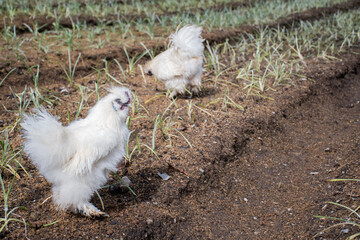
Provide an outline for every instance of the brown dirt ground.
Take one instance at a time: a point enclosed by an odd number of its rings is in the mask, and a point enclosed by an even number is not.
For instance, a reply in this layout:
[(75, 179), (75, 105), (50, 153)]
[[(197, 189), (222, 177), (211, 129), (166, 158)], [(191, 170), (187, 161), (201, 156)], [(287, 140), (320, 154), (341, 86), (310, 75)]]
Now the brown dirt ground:
[[(149, 17), (147, 13), (143, 12), (142, 14), (131, 14), (113, 15), (109, 15), (102, 17), (97, 17), (85, 15), (80, 15), (72, 16), (71, 15), (72, 19), (76, 19), (80, 22), (86, 22), (88, 26), (103, 24), (108, 25), (112, 25), (119, 17), (122, 21), (124, 19), (128, 21), (136, 20), (140, 18), (145, 20)], [(156, 14), (160, 17), (178, 14), (181, 11), (185, 11), (189, 13), (199, 12), (203, 12), (210, 9), (217, 11), (221, 11), (225, 8), (231, 9), (235, 9), (241, 7), (249, 7), (253, 5), (257, 0), (248, 1), (243, 1), (233, 2), (217, 4), (210, 6), (206, 9), (202, 8), (194, 8), (184, 9), (177, 11), (172, 11), (170, 12), (159, 8), (160, 13)], [(18, 26), (17, 33), (21, 34), (25, 32), (29, 32), (29, 29), (25, 27), (24, 22), (31, 27), (34, 21), (34, 17), (24, 15), (22, 16), (15, 16), (13, 20), (13, 25)], [(53, 17), (43, 15), (41, 16), (36, 16), (36, 20), (39, 26), (43, 26), (39, 31), (41, 32), (47, 30), (53, 30), (54, 26), (55, 18)], [(60, 26), (67, 28), (72, 28), (72, 23), (70, 18), (64, 18), (60, 20)], [(4, 22), (0, 23), (0, 30), (4, 30), (5, 26), (9, 26), (10, 19), (5, 17)], [(86, 2), (80, 3), (80, 9), (86, 7)], [(54, 8), (58, 7), (57, 5), (53, 5)]]
[[(148, 155), (137, 158), (127, 170), (127, 174), (133, 182), (133, 187), (139, 196), (134, 197), (129, 193), (122, 194), (115, 189), (100, 191), (110, 218), (102, 220), (93, 220), (67, 213), (57, 212), (50, 201), (41, 204), (50, 194), (50, 186), (37, 172), (31, 164), (25, 163), (33, 178), (22, 177), (12, 192), (17, 204), (24, 206), (29, 210), (22, 214), (30, 224), (27, 235), (32, 239), (77, 239), (86, 238), (113, 239), (297, 239), (308, 239), (320, 230), (321, 221), (314, 218), (315, 214), (332, 215), (331, 208), (322, 208), (327, 200), (339, 201), (345, 204), (355, 204), (358, 195), (354, 184), (349, 197), (349, 186), (342, 183), (329, 183), (328, 180), (334, 178), (359, 178), (358, 171), (359, 147), (360, 78), (357, 74), (360, 63), (359, 57), (343, 56), (344, 60), (330, 65), (325, 63), (317, 62), (316, 69), (309, 69), (309, 76), (316, 79), (316, 83), (290, 88), (272, 103), (264, 102), (262, 106), (254, 106), (252, 111), (244, 114), (225, 115), (201, 124), (193, 130), (197, 134), (189, 139), (196, 146), (193, 153), (183, 144), (178, 144), (172, 149), (160, 156), (160, 160), (151, 159)], [(23, 229), (17, 229), (5, 237), (13, 239), (23, 235)], [(168, 181), (163, 181), (157, 176), (157, 172), (165, 172), (172, 176)], [(62, 221), (50, 227), (40, 227), (56, 220)], [(98, 200), (94, 197), (93, 202), (99, 206)]]
[[(46, 54), (35, 49), (33, 45), (25, 41), (22, 45), (21, 49), (25, 52), (26, 56), (23, 61), (18, 60), (13, 51), (2, 52), (0, 59), (0, 79), (4, 78), (15, 66), (17, 75), (12, 74), (2, 86), (11, 86), (15, 88), (29, 83), (29, 74), (24, 74), (27, 70), (27, 66), (39, 65), (41, 70), (40, 80), (45, 78), (44, 82), (48, 82), (50, 79), (54, 82), (67, 82), (64, 79), (64, 73), (59, 64), (65, 65), (68, 61), (67, 48), (65, 45)], [(111, 61), (116, 59), (122, 64), (129, 63), (122, 47), (125, 46), (130, 56), (139, 55), (145, 50), (139, 43), (139, 41), (143, 42), (148, 49), (157, 49), (157, 52), (164, 50), (168, 41), (162, 36), (170, 34), (161, 29), (156, 29), (155, 40), (148, 40), (148, 37), (143, 33), (134, 33), (138, 36), (136, 41), (129, 39), (122, 39), (122, 45), (112, 42), (102, 49), (82, 48), (83, 42), (87, 39), (74, 40), (74, 45), (77, 46), (78, 51), (72, 51), (72, 63), (76, 61), (77, 56), (81, 53), (82, 55), (75, 74), (75, 78), (84, 78), (95, 68), (101, 69), (105, 66), (103, 60)], [(338, 12), (345, 12), (350, 10), (360, 8), (360, 2), (357, 0), (349, 0), (348, 2), (337, 4), (332, 7), (315, 8), (283, 17), (272, 23), (260, 25), (245, 25), (232, 29), (214, 29), (210, 32), (204, 31), (203, 36), (210, 44), (223, 42), (228, 39), (232, 42), (236, 41), (239, 34), (256, 32), (260, 28), (282, 26), (289, 27), (287, 26), (295, 25), (301, 21), (313, 21)], [(28, 31), (22, 23), (26, 23), (31, 27), (34, 20), (26, 16), (20, 16), (14, 20), (20, 23), (17, 25), (20, 30), (19, 34), (29, 39), (33, 37)], [(53, 20), (45, 17), (40, 16), (36, 18), (39, 26), (49, 23), (48, 26), (52, 26)], [(97, 25), (99, 21), (92, 16), (78, 16), (84, 21)], [(63, 28), (71, 27), (71, 23), (70, 19), (64, 19)], [(118, 69), (116, 64), (110, 64), (111, 71)], [(148, 58), (148, 54), (138, 63), (143, 64)], [(118, 71), (115, 77), (122, 75)], [(0, 44), (5, 44), (1, 39)], [(0, 29), (4, 27), (0, 24)], [(45, 28), (41, 30), (50, 30)], [(235, 5), (240, 3), (232, 3)], [(218, 6), (219, 10), (222, 6)]]
[[(356, 207), (360, 194), (355, 183), (328, 183), (331, 178), (358, 178), (359, 142), (360, 78), (358, 74), (360, 63), (360, 55), (348, 54), (339, 57), (337, 61), (310, 60), (305, 75), (316, 82), (296, 80), (296, 85), (289, 85), (269, 94), (275, 101), (255, 97), (244, 100), (244, 94), (236, 89), (230, 89), (231, 95), (245, 106), (244, 113), (230, 107), (227, 113), (221, 110), (221, 105), (213, 105), (212, 117), (198, 110), (194, 122), (186, 121), (188, 117), (184, 107), (190, 101), (185, 98), (177, 99), (178, 108), (176, 113), (178, 126), (193, 145), (193, 150), (180, 138), (172, 138), (172, 147), (157, 134), (157, 147), (158, 159), (144, 151), (136, 155), (126, 171), (126, 175), (130, 178), (137, 197), (116, 187), (116, 180), (112, 178), (109, 182), (113, 187), (99, 191), (110, 218), (99, 220), (89, 219), (66, 212), (58, 212), (50, 200), (43, 203), (51, 194), (50, 185), (38, 173), (35, 167), (25, 158), (25, 165), (32, 177), (28, 177), (21, 171), (22, 179), (17, 179), (11, 197), (10, 207), (23, 206), (28, 210), (18, 212), (28, 221), (27, 237), (34, 239), (221, 239), (309, 239), (330, 223), (314, 218), (313, 215), (331, 215), (335, 213), (340, 215), (344, 212), (326, 203), (329, 200)], [(66, 59), (66, 55), (53, 55), (51, 61), (45, 61), (41, 67), (40, 86), (45, 87), (64, 100), (49, 110), (65, 119), (68, 111), (76, 111), (78, 96), (76, 89), (63, 80), (56, 59)], [(19, 62), (17, 70), (0, 89), (0, 100), (9, 110), (17, 108), (9, 92), (9, 85), (17, 92), (22, 91), (25, 84), (31, 85), (30, 75)], [(137, 71), (126, 83), (137, 94), (142, 103), (163, 92), (163, 85), (149, 79), (148, 86), (144, 86), (142, 78)], [(96, 76), (89, 76), (91, 64), (98, 64), (99, 58), (83, 57), (76, 82), (92, 87)], [(197, 99), (203, 105), (223, 94), (209, 80), (210, 76), (205, 74), (203, 78), (205, 88)], [(131, 129), (138, 133), (142, 142), (151, 145), (153, 122), (144, 120), (132, 123)], [(152, 116), (162, 113), (170, 103), (167, 99), (160, 97), (145, 104)], [(11, 231), (1, 236), (7, 239), (24, 238), (24, 228), (17, 224), (11, 224)], [(0, 114), (3, 127), (14, 122), (14, 115), (1, 109)], [(124, 57), (119, 51), (114, 53), (108, 48), (94, 51), (93, 55), (107, 54), (116, 57)], [(338, 230), (325, 235), (327, 239), (341, 239), (346, 236)], [(15, 65), (0, 63), (1, 76), (5, 75)], [(31, 67), (45, 56), (29, 53)], [(157, 172), (164, 172), (172, 176), (167, 182), (158, 177)], [(91, 107), (96, 101), (93, 95), (85, 107)], [(17, 130), (12, 137), (20, 144), (19, 134)], [(92, 202), (100, 208), (100, 201), (94, 196)], [(64, 85), (70, 91), (65, 95), (60, 92)], [(61, 221), (48, 227), (42, 226), (57, 220)], [(112, 69), (112, 74), (116, 77), (121, 75)]]
[[(252, 108), (261, 111), (254, 111), (243, 114), (225, 115), (201, 124), (193, 130), (197, 134), (190, 139), (196, 147), (192, 152), (184, 144), (176, 144), (171, 151), (163, 153), (159, 160), (151, 159), (149, 155), (137, 157), (127, 170), (127, 174), (133, 182), (133, 187), (139, 196), (135, 197), (128, 193), (120, 193), (116, 187), (100, 191), (110, 218), (101, 220), (89, 219), (69, 213), (57, 212), (50, 201), (42, 203), (50, 194), (50, 186), (37, 172), (31, 164), (26, 163), (26, 167), (32, 175), (31, 179), (24, 176), (18, 181), (12, 193), (16, 203), (26, 207), (29, 211), (21, 213), (29, 223), (27, 236), (32, 239), (80, 239), (84, 238), (115, 239), (308, 239), (321, 230), (324, 223), (312, 216), (318, 214), (331, 216), (334, 209), (326, 206), (326, 201), (331, 200), (351, 206), (355, 204), (360, 196), (355, 184), (329, 183), (328, 180), (334, 178), (360, 178), (357, 169), (360, 154), (359, 149), (360, 77), (358, 73), (360, 66), (360, 57), (347, 54), (342, 60), (332, 64), (316, 62), (316, 68), (310, 69), (308, 73), (317, 82), (284, 90), (281, 97), (270, 103), (265, 102)], [(17, 229), (5, 236), (9, 239), (16, 239), (24, 234), (23, 229)], [(157, 176), (157, 172), (165, 172), (172, 177), (167, 181), (163, 181)], [(57, 220), (62, 221), (49, 227), (41, 226)], [(335, 239), (340, 232), (332, 232), (328, 239)], [(95, 196), (92, 201), (99, 206), (99, 201)]]

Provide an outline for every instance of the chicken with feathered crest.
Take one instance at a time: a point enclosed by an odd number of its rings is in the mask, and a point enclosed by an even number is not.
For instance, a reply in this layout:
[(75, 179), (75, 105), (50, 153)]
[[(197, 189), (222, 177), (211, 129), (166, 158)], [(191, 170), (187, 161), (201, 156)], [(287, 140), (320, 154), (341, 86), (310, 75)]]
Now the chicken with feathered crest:
[(203, 59), (203, 53), (204, 47), (202, 42), (204, 41), (201, 37), (202, 28), (195, 25), (187, 25), (170, 35), (170, 48), (158, 55), (153, 59), (145, 64), (144, 72), (149, 75), (155, 75), (160, 81), (164, 82), (167, 89), (171, 91), (170, 96), (172, 98), (179, 94), (184, 94), (187, 90), (196, 95), (200, 91), (201, 85), (201, 79)]
[(99, 101), (89, 112), (86, 118), (71, 122), (68, 126), (64, 126), (59, 122), (57, 118), (48, 113), (44, 108), (37, 109), (34, 115), (26, 115), (21, 124), (24, 131), (23, 136), (25, 139), (24, 150), (39, 170), (39, 171), (52, 185), (53, 199), (56, 205), (61, 209), (68, 209), (81, 214), (92, 217), (102, 217), (108, 215), (101, 211), (89, 202), (91, 197), (96, 190), (106, 183), (109, 172), (117, 170), (117, 166), (120, 162), (125, 154), (125, 149), (129, 135), (129, 131), (125, 121), (127, 117), (131, 100), (131, 93), (128, 88), (120, 87), (110, 89), (110, 93)]

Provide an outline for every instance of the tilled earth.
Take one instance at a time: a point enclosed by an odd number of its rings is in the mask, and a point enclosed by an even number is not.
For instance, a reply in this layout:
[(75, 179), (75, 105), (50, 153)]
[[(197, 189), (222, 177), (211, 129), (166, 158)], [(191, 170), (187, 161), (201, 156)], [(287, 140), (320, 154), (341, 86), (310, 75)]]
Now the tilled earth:
[[(30, 180), (25, 177), (18, 181), (22, 182), (14, 190), (22, 205), (28, 208), (26, 219), (30, 224), (27, 230), (27, 236), (32, 239), (79, 239), (83, 238), (114, 239), (308, 239), (332, 223), (314, 217), (314, 215), (337, 216), (347, 216), (343, 209), (333, 207), (325, 202), (334, 201), (352, 207), (356, 206), (360, 194), (355, 183), (334, 183), (327, 181), (334, 178), (360, 178), (357, 169), (359, 165), (360, 95), (359, 57), (355, 55), (345, 55), (342, 60), (330, 64), (318, 62), (313, 64), (308, 73), (316, 82), (284, 90), (276, 104), (264, 102), (264, 106), (269, 111), (248, 112), (240, 116), (224, 116), (215, 129), (214, 122), (204, 123), (214, 127), (205, 129), (206, 134), (197, 135), (202, 144), (198, 144), (192, 157), (186, 148), (181, 145), (177, 153), (166, 154), (164, 159), (154, 160), (147, 156), (134, 162), (127, 170), (127, 176), (134, 182), (132, 186), (139, 196), (134, 197), (129, 193), (121, 193), (115, 188), (100, 190), (109, 218), (100, 220), (89, 219), (69, 213), (57, 212), (50, 200), (43, 202), (50, 194), (50, 187), (31, 165), (27, 166), (34, 178)], [(178, 159), (191, 159), (193, 169), (174, 165)], [(338, 229), (327, 233), (329, 239), (344, 238), (345, 233)], [(24, 235), (23, 228), (14, 231), (5, 237), (13, 239)], [(166, 181), (158, 177), (157, 172), (165, 172), (172, 177)], [(43, 225), (57, 220), (61, 221), (53, 225), (45, 227)], [(99, 201), (95, 196), (92, 201), (99, 207)]]
[[(103, 219), (90, 219), (67, 212), (56, 211), (51, 199), (51, 187), (26, 157), (24, 165), (31, 177), (21, 172), (10, 195), (10, 208), (23, 205), (28, 211), (17, 211), (28, 223), (25, 234), (22, 224), (10, 223), (10, 231), (0, 236), (9, 239), (18, 239), (27, 237), (31, 239), (309, 239), (335, 222), (313, 217), (318, 215), (348, 218), (349, 212), (326, 202), (331, 201), (355, 208), (359, 205), (360, 193), (356, 182), (328, 182), (332, 178), (359, 179), (360, 85), (360, 54), (344, 54), (334, 61), (309, 60), (304, 74), (308, 80), (281, 88), (269, 94), (273, 102), (256, 96), (245, 99), (244, 93), (232, 88), (231, 95), (245, 107), (244, 112), (230, 107), (226, 113), (218, 106), (214, 106), (211, 116), (199, 110), (192, 123), (181, 119), (188, 118), (184, 107), (176, 110), (178, 127), (193, 145), (192, 150), (182, 138), (172, 138), (172, 147), (158, 133), (156, 140), (156, 149), (159, 159), (145, 151), (140, 154), (136, 154), (127, 168), (120, 173), (130, 178), (136, 197), (118, 187), (114, 175), (109, 181), (110, 187), (99, 191), (109, 218)], [(45, 57), (35, 54), (29, 60), (29, 65), (41, 64), (40, 85), (61, 97), (64, 101), (48, 110), (58, 115), (66, 122), (67, 110), (76, 110), (78, 97), (76, 90), (63, 79), (63, 73), (56, 61), (64, 62), (66, 55), (52, 53)], [(4, 54), (5, 61), (0, 66), (0, 77), (4, 77), (13, 67), (17, 69), (0, 88), (0, 100), (10, 110), (16, 110), (14, 99), (9, 92), (9, 85), (18, 93), (32, 80), (21, 62), (16, 62), (10, 55)], [(143, 78), (139, 74), (130, 78), (126, 84), (135, 92), (139, 98), (154, 115), (163, 113), (170, 102), (164, 98), (151, 98), (163, 92), (163, 85), (149, 81), (148, 86), (143, 87)], [(95, 76), (86, 77), (93, 66), (98, 66), (102, 58), (125, 60), (121, 49), (115, 47), (83, 52), (76, 77), (78, 83), (87, 86), (93, 85)], [(273, 24), (290, 25), (299, 20), (320, 18), (335, 11), (344, 11), (348, 8), (358, 8), (360, 2), (352, 0), (335, 8), (327, 8), (294, 15)], [(210, 84), (211, 73), (205, 73), (203, 79), (205, 88), (195, 101), (205, 103), (222, 95), (215, 85)], [(138, 133), (141, 141), (151, 145), (153, 122), (145, 120), (131, 124), (131, 129)], [(206, 33), (205, 37), (209, 42), (222, 41), (243, 32), (253, 32), (257, 28), (250, 26), (235, 30)], [(347, 226), (324, 233), (319, 239), (342, 239), (360, 230)], [(14, 122), (14, 116), (2, 109), (0, 113), (2, 124), (6, 125)], [(176, 104), (184, 106), (191, 100), (181, 97)], [(171, 178), (163, 181), (157, 173), (167, 173)], [(94, 94), (85, 107), (90, 108), (96, 101)], [(95, 195), (91, 201), (100, 209), (101, 203)], [(20, 144), (19, 132), (15, 131), (15, 141)], [(146, 45), (152, 47), (160, 43), (148, 41)], [(121, 75), (110, 68), (115, 78)], [(129, 49), (130, 55), (140, 49)], [(39, 60), (48, 57), (47, 62)], [(357, 53), (360, 49), (351, 49)], [(64, 89), (69, 91), (62, 95)], [(132, 136), (131, 143), (136, 141)]]
[[(210, 178), (201, 180), (201, 192), (193, 191), (177, 202), (172, 206), (179, 206), (186, 221), (178, 226), (180, 239), (309, 239), (318, 231), (321, 224), (312, 216), (317, 215), (335, 216), (333, 212), (326, 209), (326, 201), (332, 200), (351, 206), (357, 201), (349, 205), (349, 200), (358, 200), (358, 195), (352, 191), (352, 199), (343, 199), (340, 195), (345, 194), (339, 186), (327, 181), (333, 178), (359, 178), (358, 170), (360, 153), (359, 149), (360, 111), (360, 78), (358, 74), (359, 66), (353, 72), (336, 79), (329, 79), (311, 87), (308, 97), (282, 112), (282, 116), (278, 116), (269, 126), (258, 126), (258, 130), (250, 138), (242, 153), (232, 159), (216, 163)], [(336, 233), (328, 238), (335, 239)]]

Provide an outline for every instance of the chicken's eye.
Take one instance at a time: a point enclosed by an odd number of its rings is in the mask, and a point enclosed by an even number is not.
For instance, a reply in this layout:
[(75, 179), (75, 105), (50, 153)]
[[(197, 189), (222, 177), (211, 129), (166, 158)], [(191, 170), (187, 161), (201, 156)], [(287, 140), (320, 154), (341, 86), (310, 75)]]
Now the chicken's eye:
[(116, 103), (121, 104), (122, 103), (120, 99), (118, 98), (116, 98), (115, 101)]

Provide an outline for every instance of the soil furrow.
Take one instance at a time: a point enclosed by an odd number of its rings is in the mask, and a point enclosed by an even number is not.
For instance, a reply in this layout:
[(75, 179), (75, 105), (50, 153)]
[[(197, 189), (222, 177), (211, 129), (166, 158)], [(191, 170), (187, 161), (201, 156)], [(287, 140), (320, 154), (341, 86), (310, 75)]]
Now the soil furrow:
[[(129, 22), (139, 19), (144, 19), (146, 22), (149, 17), (147, 13), (143, 13), (141, 14), (133, 14), (113, 15), (109, 15), (105, 17), (97, 17), (86, 15), (81, 15), (71, 16), (71, 18), (61, 19), (58, 25), (64, 28), (73, 28), (73, 20), (85, 23), (89, 26), (95, 26), (103, 24), (110, 26), (114, 24), (118, 20), (125, 20)], [(194, 14), (197, 12), (204, 12), (210, 10), (221, 11), (225, 9), (235, 9), (241, 7), (249, 7), (253, 5), (254, 1), (251, 2), (247, 1), (235, 1), (237, 2), (224, 3), (213, 6), (206, 9), (202, 8), (194, 8), (168, 12), (165, 10), (161, 9), (163, 13), (156, 15), (160, 17), (175, 15), (181, 12), (185, 11), (190, 14)], [(25, 27), (24, 23), (32, 27), (34, 20), (31, 16), (20, 16), (13, 19), (12, 25), (17, 25), (17, 34), (30, 33), (29, 29)], [(38, 26), (44, 26), (38, 31), (40, 32), (54, 30), (54, 24), (56, 20), (55, 18), (47, 16), (37, 16), (36, 19)], [(2, 31), (5, 26), (9, 26), (10, 22), (4, 22), (0, 24), (0, 31)]]
[[(220, 116), (216, 119), (209, 119), (198, 125), (188, 140), (193, 143), (194, 138), (201, 138), (201, 145), (195, 146), (193, 150), (179, 146), (171, 148), (167, 152), (159, 151), (160, 160), (138, 158), (128, 169), (128, 175), (133, 182), (133, 187), (138, 195), (135, 199), (132, 195), (104, 189), (100, 193), (111, 219), (95, 221), (56, 211), (50, 202), (39, 205), (49, 194), (49, 185), (34, 184), (32, 192), (24, 189), (20, 204), (29, 208), (27, 219), (31, 224), (28, 234), (39, 239), (60, 239), (70, 235), (75, 239), (86, 237), (86, 233), (73, 230), (85, 224), (101, 238), (150, 239), (309, 239), (318, 229), (313, 216), (321, 211), (322, 203), (332, 197), (333, 190), (325, 181), (341, 174), (346, 160), (357, 161), (360, 155), (355, 145), (359, 138), (356, 134), (360, 130), (357, 118), (359, 114), (359, 77), (354, 75), (360, 64), (360, 56), (348, 54), (340, 57), (340, 61), (327, 63), (317, 60), (308, 63), (309, 68), (306, 74), (317, 83), (306, 82), (276, 93), (273, 101), (264, 101), (249, 108), (249, 112)], [(53, 221), (60, 218), (62, 223), (52, 226), (50, 231), (40, 225)], [(165, 172), (171, 176), (170, 180), (164, 182), (157, 176), (157, 172)], [(212, 122), (217, 123), (217, 128), (206, 128)], [(33, 175), (37, 172), (34, 168), (26, 167)], [(95, 197), (92, 201), (99, 207), (100, 203)], [(34, 179), (45, 181), (36, 175)], [(67, 228), (68, 223), (75, 228)]]
[[(325, 213), (322, 208), (327, 200), (332, 199), (336, 189), (326, 181), (335, 177), (344, 178), (349, 177), (343, 170), (347, 164), (357, 164), (360, 154), (358, 147), (360, 126), (360, 74), (360, 57), (353, 57), (342, 65), (342, 68), (324, 77), (324, 68), (310, 75), (318, 81), (308, 91), (296, 94), (295, 101), (281, 107), (271, 116), (259, 116), (249, 120), (236, 135), (231, 144), (228, 139), (221, 139), (221, 143), (232, 147), (234, 151), (229, 153), (215, 152), (209, 155), (214, 156), (212, 164), (207, 167), (203, 176), (196, 180), (192, 179), (180, 192), (175, 199), (170, 200), (173, 190), (154, 194), (152, 200), (158, 202), (160, 206), (178, 214), (165, 214), (155, 219), (154, 224), (148, 224), (144, 221), (139, 221), (137, 225), (127, 230), (124, 239), (144, 238), (182, 239), (309, 239), (321, 230), (319, 221), (312, 216)], [(220, 129), (219, 137), (228, 130)], [(236, 126), (232, 125), (232, 131), (236, 132)], [(166, 230), (174, 234), (169, 235)]]
[[(332, 7), (310, 9), (303, 12), (293, 14), (279, 19), (273, 23), (260, 25), (245, 25), (238, 28), (223, 30), (214, 30), (211, 32), (203, 31), (203, 38), (211, 44), (223, 42), (227, 39), (234, 42), (240, 34), (249, 33), (254, 33), (260, 29), (258, 28), (283, 26), (288, 27), (295, 25), (301, 21), (314, 21), (338, 12), (342, 12), (352, 10), (360, 7), (360, 1), (354, 0), (349, 0), (348, 2), (336, 5)], [(99, 68), (104, 68), (103, 58), (109, 61), (116, 59), (125, 66), (129, 63), (128, 62), (124, 50), (118, 47), (114, 47), (110, 46), (99, 50), (81, 51), (82, 55), (79, 69), (75, 73), (77, 78), (85, 77), (94, 67)], [(39, 63), (42, 67), (41, 72), (51, 76), (53, 81), (64, 81), (64, 74), (60, 66), (46, 66), (47, 62)], [(164, 50), (168, 40), (164, 38), (160, 40), (151, 40), (142, 42), (149, 49), (154, 49), (156, 48), (159, 53)], [(134, 56), (143, 53), (145, 49), (138, 43), (127, 45), (127, 50), (130, 56)], [(4, 77), (13, 67), (7, 67), (8, 63), (0, 65), (0, 77)], [(27, 68), (20, 62), (15, 64), (20, 71)], [(145, 55), (139, 63), (144, 63), (144, 61), (148, 60), (149, 56)], [(73, 62), (76, 61), (75, 57), (79, 54), (75, 52), (73, 54)], [(63, 55), (64, 60), (59, 62), (64, 63), (68, 57)], [(27, 65), (36, 65), (36, 62), (32, 63)], [(47, 55), (51, 58), (52, 52)], [(52, 69), (49, 71), (45, 70), (47, 69)]]
[[(106, 187), (99, 189), (100, 201), (96, 194), (90, 201), (99, 208), (103, 206), (110, 217), (105, 219), (90, 219), (65, 211), (58, 211), (50, 198), (51, 186), (25, 155), (20, 161), (31, 176), (26, 176), (23, 170), (19, 171), (9, 198), (9, 209), (20, 206), (28, 210), (16, 209), (15, 213), (25, 219), (28, 224), (24, 235), (24, 225), (12, 221), (8, 230), (0, 233), (0, 238), (13, 239), (28, 237), (32, 239), (256, 239), (309, 239), (330, 224), (312, 216), (339, 214), (339, 210), (323, 204), (329, 200), (355, 208), (359, 206), (360, 195), (359, 184), (349, 189), (346, 183), (329, 183), (329, 178), (360, 178), (358, 169), (360, 156), (360, 51), (359, 47), (342, 49), (347, 52), (330, 58), (322, 57), (306, 58), (296, 77), (291, 77), (291, 83), (263, 92), (267, 96), (246, 95), (240, 81), (232, 74), (225, 73), (218, 78), (212, 70), (204, 72), (202, 93), (191, 99), (179, 97), (173, 102), (166, 98), (163, 84), (152, 79), (143, 79), (137, 70), (133, 76), (129, 71), (124, 78), (114, 61), (107, 70), (105, 61), (117, 59), (125, 69), (128, 63), (123, 50), (114, 46), (83, 51), (75, 75), (76, 83), (87, 87), (79, 89), (64, 80), (64, 73), (59, 64), (67, 64), (67, 55), (61, 45), (62, 52), (45, 54), (29, 50), (27, 63), (17, 60), (0, 62), (0, 79), (15, 68), (13, 72), (0, 87), (0, 97), (3, 107), (0, 111), (0, 127), (14, 127), (10, 134), (11, 144), (15, 147), (22, 144), (20, 127), (15, 127), (21, 113), (21, 101), (10, 92), (20, 93), (26, 87), (29, 93), (34, 80), (29, 71), (36, 72), (36, 67), (28, 68), (24, 67), (40, 65), (39, 78), (39, 88), (45, 98), (59, 97), (53, 105), (41, 100), (42, 105), (66, 124), (75, 118), (77, 109), (83, 108), (79, 117), (83, 119), (87, 110), (96, 103), (98, 97), (94, 87), (100, 86), (99, 96), (104, 96), (108, 87), (114, 82), (107, 78), (106, 72), (125, 83), (135, 95), (128, 128), (133, 131), (129, 141), (129, 149), (135, 148), (128, 165), (120, 170), (119, 175), (129, 177), (135, 196), (119, 185), (119, 180), (112, 173)], [(294, 14), (265, 25), (269, 27), (283, 26), (287, 28), (296, 25), (303, 20), (313, 21), (338, 11), (346, 11), (360, 7), (360, 2), (352, 0), (329, 11), (325, 9)], [(255, 33), (261, 26), (244, 26), (240, 29), (219, 31), (215, 34), (204, 32), (204, 37), (213, 44), (226, 40), (237, 41), (238, 33)], [(143, 42), (149, 48), (158, 46), (158, 52), (165, 48), (166, 40), (162, 39)], [(355, 230), (347, 227), (344, 232), (335, 230), (328, 235), (326, 239), (346, 238), (346, 232)], [(130, 57), (143, 52), (143, 47), (136, 43), (126, 47)], [(245, 108), (243, 111), (224, 102), (226, 95)], [(236, 87), (219, 85), (217, 79), (235, 83)], [(6, 184), (11, 182), (11, 174), (5, 171), (2, 178)], [(71, 53), (73, 65), (80, 52), (75, 50)], [(158, 173), (166, 173), (171, 177), (167, 180), (163, 180)], [(151, 153), (145, 146), (155, 148), (156, 154)], [(29, 102), (24, 111), (28, 112), (33, 104)], [(165, 121), (157, 126), (156, 119)], [(249, 61), (248, 56), (241, 61)], [(146, 56), (139, 63), (146, 61)]]
[(208, 32), (204, 34), (204, 38), (210, 42), (208, 43), (218, 42), (222, 42), (227, 39), (231, 40), (236, 39), (239, 34), (249, 33), (253, 33), (264, 27), (275, 28), (279, 26), (282, 27), (284, 26), (287, 27), (293, 26), (297, 24), (302, 21), (315, 21), (326, 17), (337, 12), (345, 12), (351, 10), (356, 9), (360, 7), (360, 2), (356, 0), (349, 0), (348, 2), (344, 3), (337, 4), (333, 6), (329, 7), (315, 8), (310, 9), (301, 12), (295, 13), (285, 17), (281, 17), (272, 23), (268, 24), (252, 25), (246, 25), (236, 28), (229, 30), (215, 30)]
[[(317, 8), (310, 9), (302, 12), (292, 14), (288, 16), (277, 19), (275, 22), (269, 24), (251, 25), (244, 25), (237, 28), (229, 29), (215, 29), (210, 32), (204, 31), (202, 35), (204, 39), (210, 43), (210, 44), (223, 42), (228, 39), (231, 41), (235, 41), (240, 34), (250, 33), (249, 34), (257, 32), (261, 28), (267, 27), (271, 28), (275, 28), (278, 26), (283, 27), (281, 26), (290, 27), (302, 21), (315, 21), (326, 17), (337, 12), (344, 12), (355, 9), (360, 8), (360, 1), (354, 0), (349, 0), (348, 2), (335, 5), (331, 7)], [(84, 52), (84, 57), (92, 59), (102, 59), (106, 58), (109, 60), (116, 58), (120, 59), (124, 63), (126, 63), (125, 55), (122, 49), (116, 48), (111, 48), (109, 52), (107, 50), (103, 53), (86, 55)], [(167, 39), (162, 40), (154, 40), (143, 42), (148, 49), (156, 48), (160, 51), (164, 50), (167, 43)], [(141, 54), (145, 49), (137, 43), (128, 47), (127, 50), (134, 54)], [(147, 54), (144, 58), (148, 58)]]

